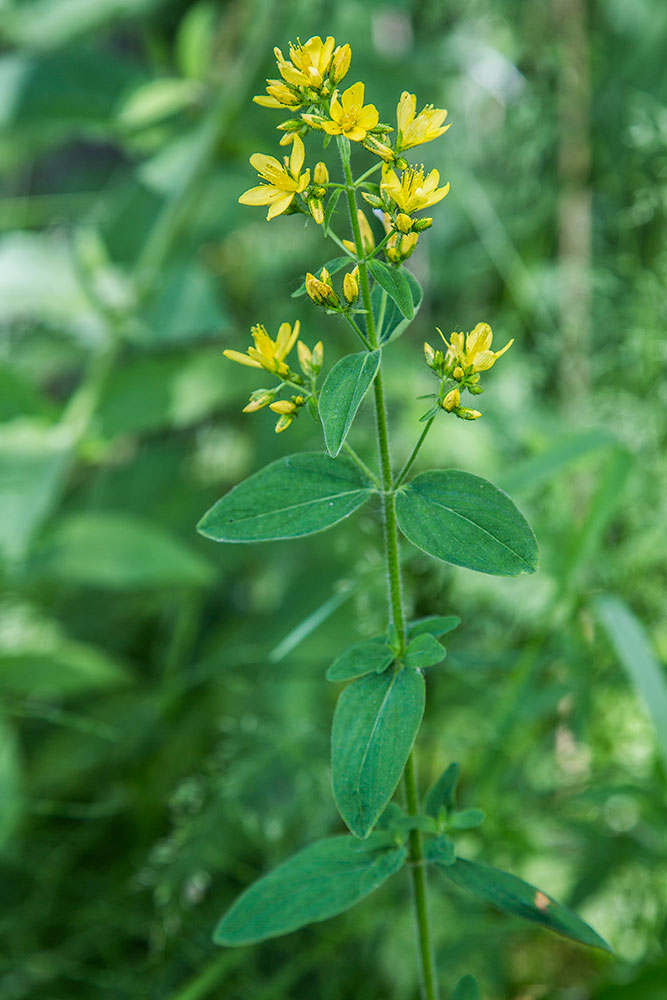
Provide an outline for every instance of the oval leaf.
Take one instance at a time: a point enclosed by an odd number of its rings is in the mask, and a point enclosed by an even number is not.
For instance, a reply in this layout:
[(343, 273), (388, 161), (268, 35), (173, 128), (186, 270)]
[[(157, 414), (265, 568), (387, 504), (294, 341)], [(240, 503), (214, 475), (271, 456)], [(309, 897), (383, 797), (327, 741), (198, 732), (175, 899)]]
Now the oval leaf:
[(356, 466), (345, 458), (333, 459), (318, 453), (303, 453), (282, 458), (270, 464), (234, 488), (207, 512), (196, 527), (200, 533), (216, 541), (241, 542), (277, 540), (302, 536), (325, 530), (350, 514), (364, 503), (372, 491), (371, 485), (362, 478)]
[[(412, 320), (406, 319), (396, 304), (386, 293), (379, 284), (374, 286), (371, 295), (371, 301), (375, 322), (377, 338), (380, 344), (385, 344), (397, 338), (405, 331)], [(417, 312), (422, 304), (423, 296), (423, 290), (417, 279), (409, 271), (404, 271), (404, 276), (410, 288), (413, 307), (413, 317)], [(366, 319), (365, 315), (360, 314), (358, 320), (363, 331), (368, 334)]]
[(404, 317), (409, 320), (414, 317), (414, 307), (411, 286), (406, 276), (407, 272), (401, 269), (391, 267), (373, 258), (368, 264), (368, 268), (372, 276), (396, 304)]
[(513, 875), (493, 867), (459, 858), (453, 865), (441, 865), (429, 846), (428, 858), (436, 864), (447, 878), (479, 899), (496, 907), (502, 911), (540, 924), (559, 934), (586, 945), (610, 951), (610, 947), (593, 929), (570, 910), (533, 886)]
[(366, 838), (391, 798), (400, 779), (423, 715), (425, 687), (422, 675), (414, 670), (403, 670), (369, 675), (351, 683), (339, 698), (333, 722), (332, 747), (333, 792), (339, 812), (353, 834)]
[(408, 627), (408, 634), (410, 638), (423, 634), (429, 634), (438, 637), (443, 635), (457, 628), (461, 621), (459, 617), (455, 616), (430, 616), (411, 622)]
[(395, 659), (395, 652), (381, 640), (368, 640), (352, 646), (339, 655), (329, 668), (326, 674), (326, 679), (330, 681), (341, 681), (350, 680), (371, 673), (379, 673), (386, 669)]
[(380, 364), (381, 352), (377, 350), (372, 352), (362, 352), (345, 356), (331, 369), (322, 388), (319, 406), (327, 448), (332, 457), (338, 455), (362, 401), (372, 383)]
[(398, 491), (396, 502), (397, 517), (401, 530), (411, 542), (429, 554), (450, 563), (489, 574), (509, 576), (535, 571), (538, 564), (538, 550), (535, 537), (528, 523), (505, 493), (486, 480), (462, 471), (448, 470), (422, 473)]
[(415, 669), (427, 668), (441, 662), (446, 658), (446, 650), (433, 635), (427, 633), (416, 636), (408, 645), (402, 658), (405, 665)]
[(229, 946), (253, 943), (290, 932), (311, 923), (332, 917), (350, 908), (403, 866), (407, 851), (402, 847), (380, 850), (372, 844), (362, 843), (347, 835), (319, 840), (298, 853), (246, 890), (221, 920), (214, 933), (214, 942)]

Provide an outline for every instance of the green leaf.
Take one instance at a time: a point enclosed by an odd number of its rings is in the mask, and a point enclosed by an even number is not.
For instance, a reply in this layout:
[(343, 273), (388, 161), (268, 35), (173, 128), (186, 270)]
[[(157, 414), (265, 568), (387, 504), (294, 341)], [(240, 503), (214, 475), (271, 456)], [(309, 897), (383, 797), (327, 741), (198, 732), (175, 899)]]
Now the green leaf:
[(184, 76), (192, 79), (205, 80), (210, 69), (215, 41), (216, 25), (219, 12), (213, 2), (201, 2), (189, 7), (179, 25), (175, 45), (175, 54), (179, 70)]
[(481, 1000), (481, 994), (477, 982), (474, 977), (470, 975), (466, 975), (460, 979), (451, 996), (451, 1000)]
[(360, 474), (356, 466), (345, 458), (333, 459), (319, 453), (303, 453), (282, 458), (270, 464), (231, 490), (206, 513), (197, 526), (198, 532), (215, 541), (240, 542), (277, 540), (303, 536), (327, 529), (359, 508), (370, 496), (373, 488)]
[(389, 802), (400, 779), (423, 715), (425, 692), (423, 676), (414, 670), (403, 669), (369, 675), (353, 682), (344, 690), (339, 698), (333, 722), (332, 745), (333, 792), (339, 812), (351, 831), (357, 836), (366, 837)]
[(458, 858), (451, 867), (440, 864), (437, 857), (433, 855), (429, 844), (426, 857), (436, 864), (448, 879), (480, 900), (494, 906), (503, 912), (540, 924), (557, 933), (586, 945), (610, 951), (610, 947), (594, 930), (574, 913), (544, 893), (515, 876), (490, 866)]
[(535, 571), (538, 563), (538, 548), (532, 529), (506, 494), (484, 479), (460, 470), (423, 472), (405, 486), (399, 488), (396, 503), (398, 523), (402, 531), (411, 542), (429, 554), (450, 563), (489, 574), (509, 576)]
[(329, 668), (326, 674), (326, 679), (330, 681), (343, 681), (357, 678), (369, 673), (382, 673), (395, 659), (395, 652), (381, 640), (376, 639), (360, 642), (350, 647), (338, 656)]
[(117, 114), (117, 121), (122, 128), (130, 130), (146, 128), (195, 104), (202, 96), (202, 86), (196, 81), (179, 77), (163, 77), (142, 83), (126, 97)]
[(311, 923), (327, 919), (347, 910), (379, 886), (402, 867), (406, 858), (405, 847), (379, 850), (372, 844), (362, 843), (346, 834), (317, 841), (296, 854), (244, 892), (221, 920), (214, 933), (214, 943), (230, 946), (253, 943), (290, 932)]
[(453, 813), (449, 821), (449, 828), (456, 830), (460, 830), (475, 829), (482, 825), (485, 819), (485, 813), (479, 809), (468, 809)]
[(430, 616), (416, 620), (408, 625), (408, 635), (411, 639), (418, 635), (429, 634), (438, 637), (456, 629), (460, 625), (461, 619), (456, 616)]
[(17, 828), (23, 809), (23, 770), (19, 740), (15, 728), (7, 719), (0, 715), (0, 855)]
[(21, 643), (19, 647), (0, 650), (0, 692), (27, 697), (60, 697), (75, 696), (126, 684), (130, 678), (127, 672), (101, 649), (91, 645), (74, 641), (55, 635), (51, 641), (29, 640)]
[[(399, 337), (407, 328), (412, 320), (406, 319), (398, 307), (379, 284), (374, 286), (371, 295), (371, 301), (376, 328), (378, 342), (383, 345)], [(417, 279), (409, 272), (405, 270), (404, 275), (410, 287), (412, 298), (414, 315), (419, 309), (423, 299), (423, 291)], [(363, 314), (359, 319), (359, 324), (364, 333), (368, 334), (366, 318)]]
[(430, 862), (444, 867), (448, 867), (455, 864), (456, 860), (456, 854), (454, 842), (448, 836), (442, 835), (429, 842), (427, 850), (427, 857)]
[(361, 352), (345, 356), (331, 369), (322, 388), (320, 396), (320, 412), (327, 448), (330, 454), (334, 457), (338, 455), (362, 401), (374, 379), (380, 364), (381, 350), (370, 352)]
[(404, 317), (410, 321), (414, 316), (414, 306), (411, 286), (407, 277), (407, 272), (402, 269), (390, 267), (376, 259), (368, 262), (368, 268), (372, 276), (396, 304)]
[(605, 630), (617, 656), (629, 679), (642, 700), (654, 724), (658, 746), (667, 769), (667, 680), (663, 669), (653, 653), (644, 627), (623, 601), (613, 596), (600, 596), (595, 600), (594, 607), (599, 620)]
[[(324, 213), (323, 228), (323, 235), (328, 237), (329, 227), (339, 199), (343, 189), (339, 188), (334, 190), (330, 196)], [(353, 263), (351, 258), (348, 258), (351, 267)]]
[(459, 763), (453, 762), (446, 769), (430, 789), (425, 800), (425, 810), (429, 815), (437, 816), (443, 807), (448, 813), (454, 808), (459, 772)]
[[(323, 267), (332, 275), (347, 267), (353, 268), (355, 264), (355, 258), (348, 256), (339, 256), (326, 262)], [(300, 297), (306, 294), (305, 276), (297, 289), (292, 293), (291, 297), (295, 298)]]
[(150, 522), (116, 513), (99, 512), (76, 514), (60, 521), (38, 551), (34, 565), (38, 573), (77, 584), (118, 589), (163, 586), (207, 586), (214, 575), (214, 568), (198, 554)]
[(403, 663), (407, 666), (416, 669), (426, 668), (441, 662), (446, 656), (446, 651), (433, 635), (427, 633), (416, 636), (408, 645), (403, 656)]

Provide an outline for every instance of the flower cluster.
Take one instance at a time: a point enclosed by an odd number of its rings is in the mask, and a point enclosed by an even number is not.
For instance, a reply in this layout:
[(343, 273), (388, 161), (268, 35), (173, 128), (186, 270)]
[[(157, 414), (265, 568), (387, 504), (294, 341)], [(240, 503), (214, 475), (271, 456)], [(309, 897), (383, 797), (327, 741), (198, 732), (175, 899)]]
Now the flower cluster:
[[(245, 354), (234, 350), (224, 350), (225, 357), (245, 366), (260, 369), (271, 373), (279, 379), (278, 384), (270, 389), (261, 388), (253, 391), (248, 403), (242, 411), (250, 414), (267, 406), (280, 416), (275, 427), (276, 433), (280, 433), (289, 427), (300, 410), (314, 395), (315, 383), (323, 362), (323, 346), (320, 341), (312, 351), (299, 339), (300, 323), (296, 321), (293, 327), (287, 322), (282, 323), (275, 340), (270, 337), (263, 325), (257, 324), (251, 330), (254, 343)], [(296, 344), (302, 376), (292, 371), (285, 360)], [(276, 398), (286, 385), (297, 389), (297, 393), (288, 398)]]
[(435, 405), (425, 417), (429, 419), (440, 408), (463, 419), (471, 420), (478, 419), (481, 415), (480, 411), (461, 406), (461, 392), (466, 390), (473, 395), (480, 395), (483, 391), (480, 383), (480, 373), (489, 370), (495, 363), (513, 344), (513, 338), (498, 352), (490, 350), (493, 338), (491, 327), (486, 323), (478, 323), (470, 333), (453, 332), (448, 342), (440, 329), (436, 328), (446, 347), (446, 351), (436, 350), (428, 343), (424, 343), (424, 353), (427, 364), (440, 380), (440, 391)]

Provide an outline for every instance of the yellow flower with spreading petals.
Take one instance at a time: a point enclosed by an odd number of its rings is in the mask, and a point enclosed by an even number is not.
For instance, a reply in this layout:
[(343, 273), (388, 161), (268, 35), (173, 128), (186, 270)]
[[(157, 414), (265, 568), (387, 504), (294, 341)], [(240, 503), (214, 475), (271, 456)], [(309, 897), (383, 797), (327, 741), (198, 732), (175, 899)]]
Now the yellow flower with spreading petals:
[(300, 328), (300, 322), (296, 321), (293, 328), (288, 322), (281, 323), (275, 342), (270, 338), (264, 326), (259, 323), (251, 329), (255, 347), (249, 347), (246, 354), (232, 350), (224, 350), (224, 356), (236, 362), (249, 367), (264, 369), (283, 378), (289, 376), (290, 370), (284, 360), (294, 346), (298, 339)]
[(404, 151), (415, 146), (434, 140), (444, 133), (451, 125), (442, 126), (447, 114), (447, 110), (434, 108), (433, 105), (426, 105), (416, 118), (416, 96), (404, 91), (397, 106), (397, 125), (396, 152)]
[[(315, 123), (330, 135), (344, 135), (352, 141), (360, 141), (364, 139), (367, 133), (377, 125), (379, 120), (379, 113), (373, 104), (364, 105), (364, 86), (363, 82), (358, 82), (343, 92), (339, 102), (337, 90), (333, 95), (329, 111), (331, 120)], [(310, 120), (311, 116), (303, 115), (303, 119)]]
[(294, 135), (291, 157), (284, 157), (284, 166), (273, 156), (257, 153), (250, 156), (250, 163), (267, 183), (249, 189), (240, 196), (239, 202), (246, 205), (258, 206), (269, 205), (267, 216), (268, 221), (286, 211), (290, 206), (296, 193), (304, 191), (310, 181), (310, 171), (301, 172), (305, 156), (305, 147), (299, 136)]
[(440, 330), (436, 328), (448, 348), (446, 363), (457, 362), (466, 374), (474, 374), (490, 369), (495, 363), (514, 343), (513, 338), (499, 351), (495, 352), (490, 349), (493, 338), (491, 327), (486, 323), (478, 323), (470, 333), (457, 332), (451, 333), (449, 343)]
[(289, 60), (285, 59), (279, 47), (274, 49), (279, 71), (284, 80), (293, 86), (310, 87), (316, 90), (320, 89), (329, 70), (334, 53), (335, 39), (329, 35), (323, 43), (320, 36), (314, 36), (302, 45), (298, 40), (296, 45), (290, 43)]
[(401, 212), (410, 215), (421, 210), (432, 206), (444, 198), (448, 193), (450, 187), (449, 183), (438, 189), (439, 173), (436, 169), (430, 171), (425, 178), (423, 168), (411, 167), (404, 171), (400, 180), (394, 170), (385, 166), (383, 170), (381, 185), (383, 192), (390, 196)]

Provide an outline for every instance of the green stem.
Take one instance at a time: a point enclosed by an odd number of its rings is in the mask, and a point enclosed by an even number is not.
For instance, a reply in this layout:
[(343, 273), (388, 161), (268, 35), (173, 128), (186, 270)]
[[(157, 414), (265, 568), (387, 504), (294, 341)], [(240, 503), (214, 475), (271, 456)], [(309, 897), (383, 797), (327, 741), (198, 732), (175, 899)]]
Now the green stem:
[[(374, 381), (377, 438), (383, 482), (384, 533), (390, 613), (402, 651), (405, 647), (407, 630), (403, 608), (399, 545), (386, 409), (381, 364)], [(438, 990), (429, 923), (428, 894), (421, 830), (411, 830), (409, 839), (410, 865), (413, 888), (423, 996), (425, 1000), (438, 1000)], [(349, 163), (340, 151), (347, 185), (348, 208), (359, 262), (360, 285), (366, 316), (368, 338), (374, 349), (379, 345), (372, 309), (368, 273), (357, 215), (355, 188)], [(421, 811), (417, 789), (415, 760), (412, 751), (406, 764), (404, 775), (408, 813), (415, 816)]]
[(344, 313), (345, 318), (354, 330), (357, 335), (362, 342), (366, 347), (368, 351), (372, 351), (373, 347), (372, 346), (357, 324), (348, 313)]
[(423, 430), (413, 450), (394, 483), (394, 489), (398, 488), (404, 480), (413, 464), (436, 417), (432, 417), (427, 421)]
[(380, 492), (382, 489), (382, 484), (378, 478), (348, 443), (344, 441), (343, 449), (350, 458), (375, 486)]

